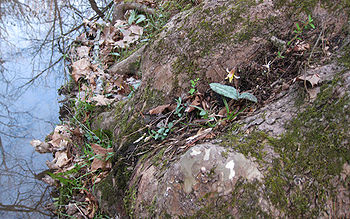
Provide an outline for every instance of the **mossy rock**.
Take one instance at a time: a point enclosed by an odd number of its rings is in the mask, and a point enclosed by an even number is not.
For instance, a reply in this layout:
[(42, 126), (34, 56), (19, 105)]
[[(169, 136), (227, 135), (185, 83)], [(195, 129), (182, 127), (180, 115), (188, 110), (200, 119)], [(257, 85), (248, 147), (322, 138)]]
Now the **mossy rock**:
[[(299, 22), (311, 15), (317, 26), (335, 27), (324, 32), (326, 38), (341, 46), (348, 27), (348, 5), (338, 4), (343, 1), (305, 1), (300, 9), (292, 7), (284, 1), (259, 1), (251, 0), (229, 1), (208, 1), (174, 16), (157, 38), (147, 47), (141, 62), (142, 84), (133, 98), (117, 105), (112, 114), (115, 120), (111, 128), (114, 135), (116, 149), (122, 156), (139, 146), (134, 143), (143, 133), (142, 129), (146, 124), (141, 114), (152, 107), (173, 101), (177, 97), (188, 92), (191, 79), (200, 78), (199, 88), (201, 92), (206, 91), (210, 82), (222, 82), (227, 74), (225, 68), (232, 68), (242, 66), (261, 66), (262, 57), (273, 59), (277, 51), (270, 43), (271, 35), (287, 42), (291, 38), (295, 22)], [(212, 200), (193, 214), (193, 217), (218, 216), (228, 216), (233, 213), (227, 207), (237, 206), (235, 215), (245, 217), (318, 217), (326, 213), (329, 200), (339, 200), (327, 194), (333, 194), (340, 184), (348, 182), (349, 178), (333, 182), (341, 173), (345, 164), (349, 162), (348, 152), (350, 148), (344, 143), (350, 136), (345, 130), (349, 130), (349, 121), (343, 117), (349, 115), (349, 96), (335, 96), (336, 84), (325, 84), (315, 103), (302, 109), (290, 123), (286, 132), (277, 137), (262, 131), (250, 130), (249, 134), (238, 131), (240, 127), (233, 128), (234, 134), (228, 133), (222, 144), (256, 160), (265, 172), (265, 179), (263, 183), (253, 184), (239, 179), (229, 201)], [(258, 85), (257, 75), (264, 75), (264, 69), (256, 67), (252, 70), (241, 74), (243, 88), (252, 89)], [(129, 191), (129, 196), (134, 199), (136, 187), (127, 186), (129, 174), (127, 178), (123, 178), (122, 188)], [(316, 43), (320, 30), (308, 34), (310, 44)], [(157, 198), (149, 204), (150, 214), (154, 215), (154, 208), (157, 204)], [(293, 70), (288, 81), (300, 72)], [(256, 201), (259, 197), (266, 202), (264, 206)], [(175, 216), (163, 211), (160, 216)], [(297, 184), (303, 181), (311, 180), (309, 184)], [(269, 158), (266, 149), (274, 152)], [(270, 77), (283, 77), (277, 74)], [(336, 132), (330, 132), (333, 127)], [(152, 160), (153, 156), (146, 158)], [(160, 157), (159, 163), (163, 163)], [(128, 203), (134, 203), (130, 199)]]
[[(311, 45), (315, 44), (324, 24), (332, 28), (324, 32), (324, 36), (331, 41), (336, 43), (331, 47), (336, 47), (338, 43), (344, 39), (345, 35), (341, 35), (344, 27), (348, 26), (347, 21), (349, 7), (341, 1), (297, 1), (303, 2), (301, 8), (291, 5), (285, 1), (269, 1), (242, 0), (238, 1), (205, 1), (201, 4), (191, 9), (178, 14), (172, 18), (159, 35), (146, 49), (141, 64), (142, 75), (144, 83), (166, 94), (166, 101), (171, 101), (176, 97), (188, 92), (191, 79), (199, 78), (199, 91), (203, 93), (209, 88), (208, 84), (212, 82), (223, 82), (227, 74), (226, 69), (241, 68), (241, 90), (248, 90), (253, 89), (258, 85), (262, 86), (267, 81), (272, 81), (280, 79), (278, 71), (266, 78), (263, 66), (268, 61), (272, 61), (277, 55), (278, 49), (270, 40), (273, 36), (286, 42), (293, 38), (293, 31), (297, 22), (301, 24), (307, 20), (309, 15), (313, 18), (316, 29), (303, 31), (303, 40)], [(297, 75), (300, 67), (297, 60), (295, 63), (289, 64), (296, 67), (290, 69), (289, 76), (284, 80), (289, 80)], [(276, 60), (275, 65), (284, 64), (282, 60)]]

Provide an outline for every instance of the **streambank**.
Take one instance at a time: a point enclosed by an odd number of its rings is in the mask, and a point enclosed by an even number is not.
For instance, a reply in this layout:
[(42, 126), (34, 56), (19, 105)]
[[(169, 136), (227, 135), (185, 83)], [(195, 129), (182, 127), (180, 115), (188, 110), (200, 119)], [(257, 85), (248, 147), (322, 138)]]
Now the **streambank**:
[[(47, 143), (39, 142), (37, 148), (45, 146), (56, 155), (48, 179), (60, 189), (58, 200), (61, 212), (71, 210), (69, 215), (95, 216), (98, 208), (101, 215), (138, 218), (165, 217), (306, 217), (349, 217), (349, 199), (349, 69), (347, 52), (349, 45), (349, 5), (343, 2), (313, 1), (297, 1), (299, 5), (282, 1), (257, 1), (221, 2), (213, 1), (199, 2), (171, 17), (167, 22), (160, 17), (155, 21), (137, 14), (129, 21), (118, 20), (113, 25), (88, 24), (93, 37), (79, 36), (78, 43), (72, 50), (72, 83), (64, 89), (70, 100), (66, 105), (64, 124), (54, 132)], [(118, 72), (117, 64), (130, 59), (126, 74)], [(162, 25), (154, 32), (148, 32), (148, 22)]]

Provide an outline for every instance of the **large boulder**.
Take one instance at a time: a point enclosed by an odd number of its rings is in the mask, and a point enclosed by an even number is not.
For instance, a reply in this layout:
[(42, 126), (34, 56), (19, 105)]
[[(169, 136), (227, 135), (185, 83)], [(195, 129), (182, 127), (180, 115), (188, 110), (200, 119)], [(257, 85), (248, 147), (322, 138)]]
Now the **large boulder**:
[[(227, 216), (242, 217), (349, 217), (350, 202), (349, 195), (350, 132), (349, 91), (349, 25), (348, 20), (349, 4), (342, 1), (285, 1), (281, 0), (261, 1), (250, 0), (236, 1), (213, 1), (207, 0), (198, 6), (174, 16), (155, 39), (146, 47), (141, 60), (142, 84), (133, 99), (119, 104), (107, 117), (113, 116), (112, 120), (101, 118), (102, 127), (107, 127), (114, 132), (116, 150), (121, 154), (142, 146), (134, 142), (144, 133), (140, 132), (147, 122), (143, 117), (150, 108), (170, 102), (176, 97), (188, 92), (191, 79), (200, 78), (199, 91), (206, 92), (209, 82), (222, 82), (226, 76), (226, 69), (238, 68), (241, 79), (240, 90), (249, 90), (260, 98), (258, 107), (264, 107), (233, 126), (212, 142), (188, 148), (185, 144), (164, 155), (164, 151), (175, 146), (163, 144), (148, 145), (152, 150), (138, 160), (136, 167), (128, 169), (127, 176), (132, 175), (126, 186), (118, 188), (127, 190), (124, 199), (127, 215), (137, 218), (170, 217), (223, 217)], [(319, 47), (321, 42), (323, 50), (314, 51), (306, 57), (307, 53), (285, 54), (287, 58), (275, 59), (278, 51), (283, 51), (276, 42), (288, 42), (294, 35), (295, 23), (307, 20), (309, 15), (313, 18), (317, 28), (306, 32), (303, 38), (311, 47)], [(308, 86), (309, 82), (291, 83), (301, 72), (305, 76), (317, 74), (321, 78), (316, 85)], [(273, 66), (267, 63), (274, 60)], [(113, 180), (118, 183), (118, 176)]]

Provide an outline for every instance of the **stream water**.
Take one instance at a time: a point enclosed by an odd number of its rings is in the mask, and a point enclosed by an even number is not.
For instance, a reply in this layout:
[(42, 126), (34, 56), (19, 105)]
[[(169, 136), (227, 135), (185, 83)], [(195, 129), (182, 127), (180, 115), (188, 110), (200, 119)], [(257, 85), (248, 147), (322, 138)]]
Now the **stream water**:
[[(59, 122), (58, 116), (59, 110), (57, 90), (66, 79), (62, 62), (55, 62), (62, 56), (57, 50), (57, 40), (66, 32), (75, 27), (83, 18), (87, 18), (90, 14), (82, 13), (82, 8), (89, 8), (88, 1), (39, 0), (31, 1), (27, 0), (11, 1), (0, 1), (0, 143), (0, 218), (50, 218), (50, 212), (45, 209), (45, 205), (51, 201), (49, 187), (40, 181), (36, 180), (34, 176), (47, 168), (44, 161), (53, 159), (51, 154), (40, 154), (34, 151), (29, 142), (33, 139), (38, 139), (43, 141)], [(73, 33), (61, 39), (60, 45), (70, 37), (74, 37)], [(41, 75), (29, 83), (36, 75)]]

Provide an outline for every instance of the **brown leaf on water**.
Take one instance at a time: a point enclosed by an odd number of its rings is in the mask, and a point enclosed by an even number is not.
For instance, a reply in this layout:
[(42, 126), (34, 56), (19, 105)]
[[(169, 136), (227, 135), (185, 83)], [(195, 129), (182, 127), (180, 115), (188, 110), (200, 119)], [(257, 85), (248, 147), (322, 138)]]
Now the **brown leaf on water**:
[(29, 143), (34, 147), (35, 151), (36, 151), (40, 153), (48, 153), (52, 152), (52, 146), (49, 144), (45, 142), (41, 142), (40, 140), (33, 140)]
[(72, 64), (72, 77), (76, 83), (81, 77), (85, 77), (89, 75), (91, 71), (90, 66), (91, 64), (88, 58), (83, 58), (77, 61)]
[(156, 114), (160, 114), (165, 110), (169, 108), (170, 104), (165, 104), (167, 105), (162, 105), (157, 107), (150, 110), (149, 109), (149, 114), (151, 115)]
[(312, 88), (313, 86), (318, 84), (321, 79), (319, 75), (318, 74), (314, 74), (312, 75), (304, 76), (304, 75), (296, 77), (294, 80), (295, 82), (296, 80), (303, 81), (307, 81), (311, 84)]

